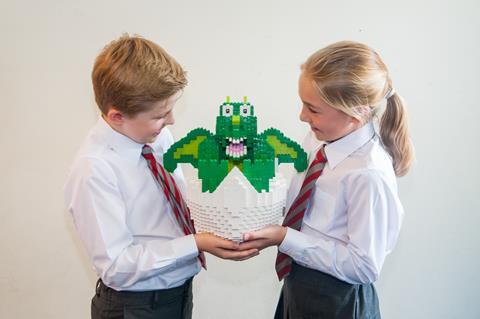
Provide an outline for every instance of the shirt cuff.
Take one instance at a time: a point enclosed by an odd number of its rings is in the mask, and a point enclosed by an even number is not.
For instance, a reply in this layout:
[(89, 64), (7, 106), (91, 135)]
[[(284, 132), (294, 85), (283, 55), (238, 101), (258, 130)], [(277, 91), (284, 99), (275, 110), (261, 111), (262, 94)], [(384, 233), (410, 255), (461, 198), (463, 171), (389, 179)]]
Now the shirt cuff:
[(190, 259), (198, 256), (199, 253), (193, 233), (189, 235), (183, 236), (177, 238), (172, 241), (174, 241), (174, 245), (173, 246), (175, 251), (175, 255), (179, 257), (178, 261), (182, 261)]
[(293, 229), (287, 226), (287, 232), (285, 238), (279, 246), (279, 251), (283, 253), (288, 255), (301, 264), (305, 264), (308, 262), (306, 256), (303, 252), (309, 246), (308, 237), (304, 234), (299, 231)]

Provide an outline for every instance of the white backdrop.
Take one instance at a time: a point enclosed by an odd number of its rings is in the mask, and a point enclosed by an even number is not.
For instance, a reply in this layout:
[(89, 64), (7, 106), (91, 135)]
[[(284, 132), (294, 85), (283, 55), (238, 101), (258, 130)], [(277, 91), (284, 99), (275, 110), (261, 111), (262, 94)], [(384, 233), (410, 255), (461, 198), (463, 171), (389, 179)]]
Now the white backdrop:
[[(140, 34), (159, 43), (187, 69), (190, 83), (175, 111), (176, 121), (173, 131), (177, 139), (196, 126), (213, 130), (218, 107), (227, 94), (238, 100), (246, 94), (255, 106), (260, 130), (274, 126), (299, 141), (308, 129), (298, 119), (300, 105), (297, 93), (299, 66), (312, 52), (332, 42), (345, 39), (365, 42), (378, 50), (390, 68), (395, 87), (409, 104), (411, 131), (417, 154), (417, 161), (411, 174), (399, 180), (400, 194), (406, 210), (406, 218), (398, 246), (386, 263), (377, 286), (384, 318), (480, 318), (478, 295), (480, 261), (478, 228), (480, 224), (479, 170), (474, 163), (479, 156), (478, 140), (479, 94), (477, 75), (480, 70), (480, 6), (476, 0), (442, 1), (303, 1), (91, 1), (16, 1), (0, 0), (0, 90), (1, 95), (0, 156), (1, 181), (0, 198), (0, 318), (87, 318), (96, 278), (63, 204), (62, 188), (67, 169), (84, 136), (97, 119), (90, 78), (93, 60), (105, 44), (125, 32)], [(275, 250), (269, 248), (257, 258), (242, 263), (219, 260), (209, 255), (209, 270), (196, 277), (194, 287), (194, 318), (272, 318), (280, 286), (276, 281), (273, 268)]]

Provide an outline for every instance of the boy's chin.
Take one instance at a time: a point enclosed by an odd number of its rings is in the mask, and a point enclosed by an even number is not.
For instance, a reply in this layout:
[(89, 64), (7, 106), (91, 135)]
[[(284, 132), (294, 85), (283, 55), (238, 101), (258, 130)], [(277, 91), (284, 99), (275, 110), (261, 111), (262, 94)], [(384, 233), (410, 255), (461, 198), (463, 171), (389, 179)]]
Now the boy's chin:
[(155, 142), (158, 136), (157, 134), (156, 136), (154, 136), (147, 140), (145, 143), (147, 143), (151, 144), (151, 143)]
[(130, 137), (132, 140), (139, 144), (152, 144), (157, 138), (157, 136), (151, 136), (153, 137), (145, 138), (136, 138)]

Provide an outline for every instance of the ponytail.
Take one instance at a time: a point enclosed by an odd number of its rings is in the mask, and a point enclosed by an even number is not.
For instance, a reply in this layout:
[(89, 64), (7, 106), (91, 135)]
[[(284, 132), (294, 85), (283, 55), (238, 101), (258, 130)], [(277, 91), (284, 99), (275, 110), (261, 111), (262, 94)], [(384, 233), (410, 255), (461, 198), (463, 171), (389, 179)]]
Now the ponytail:
[(412, 164), (414, 157), (413, 147), (408, 134), (408, 124), (406, 111), (403, 100), (398, 94), (395, 93), (387, 99), (387, 103), (385, 111), (380, 120), (380, 136), (383, 144), (387, 151), (392, 157), (394, 169), (397, 176), (403, 176), (408, 172)]

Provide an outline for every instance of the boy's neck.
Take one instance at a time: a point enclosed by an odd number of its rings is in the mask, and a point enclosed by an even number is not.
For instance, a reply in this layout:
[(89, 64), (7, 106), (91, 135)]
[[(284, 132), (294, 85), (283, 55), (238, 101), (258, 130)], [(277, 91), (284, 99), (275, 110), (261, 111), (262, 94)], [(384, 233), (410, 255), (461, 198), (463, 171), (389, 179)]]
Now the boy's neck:
[(108, 126), (116, 132), (130, 139), (131, 139), (130, 137), (123, 133), (123, 132), (120, 126), (113, 122), (108, 119), (108, 117), (103, 114), (101, 114), (101, 116), (105, 122), (106, 122)]

